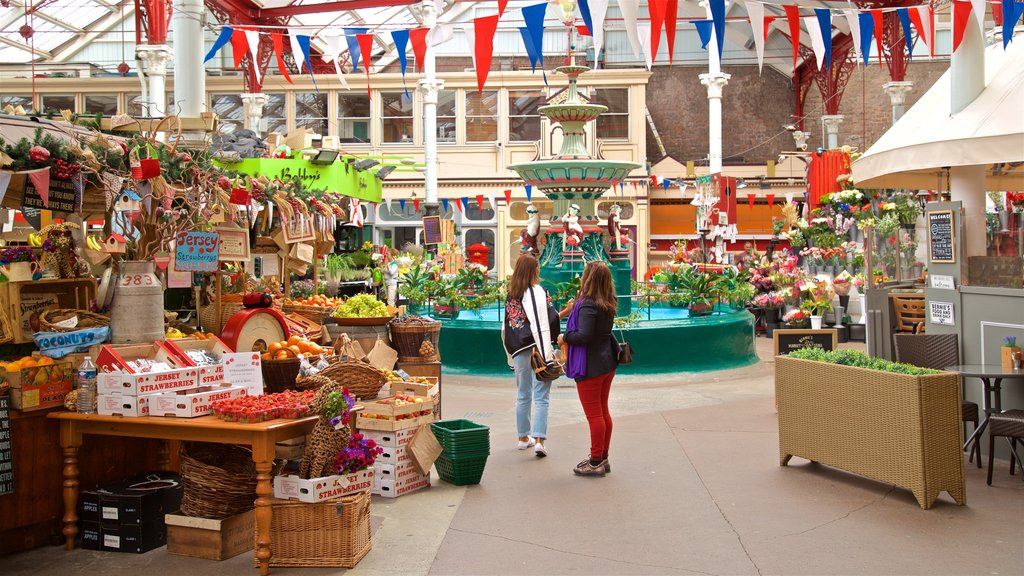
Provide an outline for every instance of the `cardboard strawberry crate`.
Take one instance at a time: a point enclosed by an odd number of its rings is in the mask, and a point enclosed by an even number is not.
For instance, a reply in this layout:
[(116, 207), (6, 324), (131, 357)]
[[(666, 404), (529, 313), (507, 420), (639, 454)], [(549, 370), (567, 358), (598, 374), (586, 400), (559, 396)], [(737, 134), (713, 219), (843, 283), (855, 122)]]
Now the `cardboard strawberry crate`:
[(97, 410), (98, 414), (106, 416), (141, 417), (150, 416), (150, 400), (153, 395), (133, 396), (114, 394), (99, 394), (97, 398)]
[(417, 469), (415, 465), (411, 460), (398, 464), (391, 464), (380, 462), (378, 459), (373, 465), (375, 477), (374, 483), (379, 483), (385, 480), (401, 481), (413, 477), (422, 477), (423, 475)]
[(10, 384), (11, 404), (13, 408), (24, 411), (39, 410), (63, 405), (64, 397), (72, 390), (76, 376), (75, 366), (69, 362), (56, 362), (41, 366), (35, 366), (9, 372), (0, 367), (0, 379), (5, 380)]
[(435, 420), (440, 419), (440, 386), (438, 377), (418, 377), (429, 382), (428, 384), (407, 381), (391, 382), (389, 395), (403, 394), (429, 397), (434, 403), (434, 414)]
[[(400, 465), (412, 462), (412, 458), (407, 452), (405, 443), (401, 446), (397, 447), (379, 445), (383, 452), (375, 459), (375, 466), (377, 463), (393, 465)], [(415, 433), (415, 428), (411, 430)], [(408, 437), (411, 439), (411, 435)]]
[(147, 360), (166, 363), (173, 368), (183, 368), (188, 367), (177, 354), (168, 349), (161, 341), (152, 344), (130, 345), (102, 345), (94, 356), (97, 367), (99, 372), (123, 372), (131, 374), (136, 372), (129, 363), (136, 360)]
[(394, 403), (401, 400), (394, 396), (388, 398), (364, 403), (363, 410), (357, 415), (357, 428), (361, 430), (377, 430), (394, 431), (409, 428), (414, 428), (422, 424), (432, 422), (434, 418), (433, 410), (435, 405), (434, 401), (427, 397), (421, 396), (414, 396), (415, 402), (399, 405)]
[(291, 475), (281, 475), (274, 477), (274, 497), (280, 499), (293, 499), (308, 503), (315, 503), (335, 499), (362, 491), (367, 491), (373, 489), (375, 472), (372, 467), (352, 474), (344, 475), (335, 475), (317, 478), (305, 479)]
[(98, 374), (97, 381), (97, 389), (100, 394), (106, 394), (136, 396), (181, 390), (198, 387), (199, 383), (198, 368), (184, 368), (166, 371), (141, 374), (136, 374), (120, 372), (106, 372)]
[(415, 474), (399, 479), (385, 479), (375, 480), (372, 494), (378, 495), (387, 498), (393, 498), (419, 490), (431, 486), (431, 476), (429, 472), (423, 475)]
[[(216, 336), (205, 340), (200, 340), (192, 338), (176, 339), (169, 339), (164, 342), (165, 348), (177, 357), (182, 366), (198, 366), (200, 370), (200, 385), (221, 385), (224, 381), (224, 368), (221, 362), (224, 354), (234, 352)], [(218, 364), (200, 366), (189, 356), (189, 352), (201, 351), (218, 360)]]
[(366, 438), (374, 440), (377, 444), (383, 448), (404, 448), (412, 439), (415, 436), (416, 428), (408, 428), (395, 431), (390, 431), (368, 430), (362, 432)]
[(212, 414), (212, 403), (219, 400), (235, 398), (246, 394), (246, 388), (239, 386), (221, 385), (223, 386), (202, 386), (195, 388), (155, 394), (150, 397), (150, 415), (190, 418)]

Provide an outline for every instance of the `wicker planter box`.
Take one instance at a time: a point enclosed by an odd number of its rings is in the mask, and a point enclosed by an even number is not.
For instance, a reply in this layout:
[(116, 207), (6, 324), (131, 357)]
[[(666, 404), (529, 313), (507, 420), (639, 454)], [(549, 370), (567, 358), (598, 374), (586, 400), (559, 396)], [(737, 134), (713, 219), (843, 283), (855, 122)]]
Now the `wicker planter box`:
[(371, 550), (370, 493), (366, 491), (338, 499), (314, 504), (301, 503), (290, 500), (272, 500), (273, 511), (271, 525), (271, 552), (270, 567), (299, 566), (311, 567), (320, 566), (352, 568)]
[(930, 508), (940, 492), (945, 491), (960, 505), (965, 505), (964, 468), (961, 447), (963, 442), (960, 412), (961, 395), (958, 375), (952, 372), (919, 377), (778, 356), (776, 360), (775, 379), (779, 424), (780, 464), (785, 466), (793, 455), (911, 490), (923, 509)]

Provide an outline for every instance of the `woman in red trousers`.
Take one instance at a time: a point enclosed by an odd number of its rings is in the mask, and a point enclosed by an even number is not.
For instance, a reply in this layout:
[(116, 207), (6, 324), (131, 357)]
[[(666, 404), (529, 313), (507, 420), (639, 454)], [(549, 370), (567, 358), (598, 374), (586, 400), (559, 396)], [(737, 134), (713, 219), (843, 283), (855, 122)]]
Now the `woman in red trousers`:
[(582, 275), (580, 291), (568, 319), (566, 332), (557, 339), (568, 344), (568, 356), (566, 364), (566, 375), (576, 380), (578, 392), (590, 428), (591, 444), (589, 457), (580, 462), (574, 469), (575, 474), (583, 476), (603, 476), (610, 471), (608, 452), (613, 427), (608, 405), (611, 384), (616, 371), (619, 346), (612, 333), (614, 316), (617, 308), (617, 302), (610, 269), (603, 262), (594, 261), (587, 264)]

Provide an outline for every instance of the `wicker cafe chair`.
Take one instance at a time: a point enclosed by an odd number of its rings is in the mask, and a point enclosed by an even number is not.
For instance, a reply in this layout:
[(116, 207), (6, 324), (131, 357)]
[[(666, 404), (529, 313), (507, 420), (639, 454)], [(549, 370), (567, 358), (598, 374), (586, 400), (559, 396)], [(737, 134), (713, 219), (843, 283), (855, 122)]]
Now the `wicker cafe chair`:
[[(988, 429), (989, 433), (989, 449), (987, 483), (990, 486), (992, 482), (995, 437), (1000, 436), (1007, 438), (1011, 448), (1010, 459), (1010, 475), (1014, 474), (1015, 461), (1019, 460), (1016, 450), (1017, 440), (1024, 442), (1024, 410), (1014, 409), (995, 414), (990, 417)], [(1024, 478), (1024, 461), (1021, 461), (1022, 478)]]
[(896, 317), (896, 332), (901, 333), (906, 333), (919, 334), (924, 332), (925, 316), (925, 299), (922, 297), (894, 297), (893, 301)]
[[(957, 334), (894, 334), (896, 362), (906, 363), (925, 368), (942, 369), (946, 367), (960, 364), (958, 338)], [(961, 409), (961, 417), (965, 430), (966, 438), (966, 423), (970, 421), (973, 425), (972, 432), (979, 426), (979, 405), (973, 402), (962, 400)], [(975, 439), (971, 447), (969, 461), (973, 461), (976, 454), (977, 458), (977, 467), (981, 469), (980, 437)]]

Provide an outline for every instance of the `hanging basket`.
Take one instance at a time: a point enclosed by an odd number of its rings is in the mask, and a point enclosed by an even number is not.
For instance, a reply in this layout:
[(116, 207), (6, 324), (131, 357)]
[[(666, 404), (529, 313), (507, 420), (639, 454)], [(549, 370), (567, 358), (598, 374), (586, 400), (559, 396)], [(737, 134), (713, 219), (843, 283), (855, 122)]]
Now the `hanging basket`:
[(183, 442), (180, 447), (181, 473), (184, 488), (180, 511), (187, 516), (219, 519), (233, 516), (253, 508), (256, 497), (256, 472), (251, 452), (238, 446), (218, 443)]

